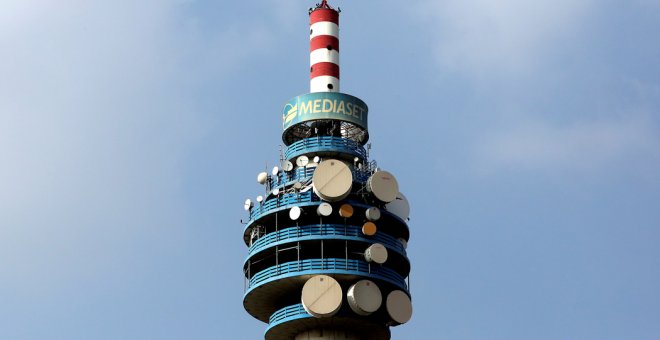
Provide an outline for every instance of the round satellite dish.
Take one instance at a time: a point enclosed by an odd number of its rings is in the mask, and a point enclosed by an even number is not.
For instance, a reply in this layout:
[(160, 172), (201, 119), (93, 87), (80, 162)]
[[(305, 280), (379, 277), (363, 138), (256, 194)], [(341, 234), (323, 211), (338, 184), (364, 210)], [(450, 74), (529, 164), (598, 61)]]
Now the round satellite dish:
[(301, 208), (297, 206), (293, 206), (289, 211), (289, 215), (290, 219), (295, 221), (296, 220), (301, 216), (302, 212)]
[(382, 295), (380, 290), (376, 284), (369, 280), (361, 280), (350, 287), (347, 293), (347, 299), (350, 307), (357, 315), (367, 316), (379, 309), (382, 304)]
[(307, 156), (303, 155), (301, 156), (299, 156), (296, 160), (296, 165), (300, 167), (306, 167), (309, 162), (309, 160)]
[(331, 215), (332, 213), (332, 207), (329, 203), (325, 203), (325, 202), (319, 205), (317, 209), (317, 214), (322, 217), (326, 217)]
[(399, 192), (398, 188), (398, 184), (395, 177), (387, 171), (377, 171), (368, 179), (367, 186), (367, 190), (369, 191), (379, 200), (386, 203), (391, 202), (394, 200)]
[(355, 157), (354, 159), (354, 163), (358, 163), (359, 161), (359, 157)]
[(367, 262), (374, 262), (379, 264), (383, 264), (387, 261), (388, 255), (387, 249), (380, 243), (375, 243), (368, 247), (365, 252), (365, 258)]
[(404, 195), (399, 192), (394, 200), (389, 203), (385, 204), (385, 209), (405, 221), (409, 218), (410, 212), (410, 206), (408, 201)]
[(277, 176), (280, 170), (276, 165), (275, 167), (273, 167), (272, 171), (272, 175), (275, 176)]
[(334, 159), (328, 159), (320, 162), (314, 173), (312, 179), (313, 188), (316, 195), (324, 200), (332, 202), (338, 201), (343, 199), (349, 195), (352, 187), (353, 178), (352, 173), (349, 168), (344, 162)]
[(268, 176), (268, 174), (266, 172), (262, 172), (258, 174), (257, 178), (257, 182), (262, 185), (266, 183)]
[(303, 307), (309, 314), (317, 318), (331, 317), (337, 313), (341, 307), (343, 295), (341, 287), (337, 281), (330, 276), (322, 275), (317, 275), (307, 280), (303, 287), (301, 297)]
[(341, 217), (348, 218), (352, 217), (354, 211), (353, 207), (349, 204), (344, 204), (340, 207), (339, 212), (339, 214)]
[(411, 319), (412, 313), (412, 306), (411, 301), (408, 295), (404, 292), (400, 290), (395, 290), (388, 294), (386, 301), (386, 306), (387, 312), (393, 321), (398, 324), (402, 324), (407, 322)]
[(293, 188), (296, 190), (300, 190), (302, 187), (302, 183), (298, 182), (296, 182), (293, 184)]
[(272, 191), (272, 195), (277, 196), (278, 196), (280, 192), (279, 188), (274, 188)]
[(402, 245), (405, 251), (406, 248), (407, 250), (408, 243), (405, 239), (401, 238), (398, 239), (399, 241)]
[(244, 208), (247, 212), (248, 211), (252, 208), (254, 204), (253, 203), (250, 199), (246, 199), (246, 201), (244, 203)]
[(259, 195), (256, 199), (258, 203), (259, 203), (263, 202), (264, 198), (263, 196)]
[(380, 217), (381, 216), (380, 209), (379, 209), (376, 207), (371, 207), (367, 209), (365, 214), (367, 219), (370, 221), (377, 221)]
[(367, 236), (371, 236), (375, 235), (377, 231), (377, 227), (375, 223), (371, 222), (367, 222), (363, 224), (362, 229), (362, 233)]
[(294, 165), (290, 161), (286, 160), (282, 162), (282, 168), (283, 170), (288, 172), (293, 170), (294, 169)]
[(320, 163), (320, 159), (321, 160), (319, 156), (315, 156), (313, 159), (313, 162), (316, 163)]

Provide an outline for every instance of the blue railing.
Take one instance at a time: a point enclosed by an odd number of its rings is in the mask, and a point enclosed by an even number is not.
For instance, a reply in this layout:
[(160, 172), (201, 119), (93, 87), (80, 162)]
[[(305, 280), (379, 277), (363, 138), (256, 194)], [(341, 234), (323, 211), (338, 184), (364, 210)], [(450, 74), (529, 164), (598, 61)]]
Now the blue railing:
[(283, 194), (277, 197), (269, 199), (265, 201), (261, 204), (255, 205), (250, 211), (250, 219), (254, 220), (258, 218), (272, 210), (282, 207), (285, 207), (292, 204), (309, 203), (314, 202), (320, 200), (310, 191), (302, 193)]
[(393, 270), (379, 265), (371, 265), (365, 261), (330, 258), (331, 259), (314, 259), (288, 262), (268, 268), (257, 273), (248, 280), (248, 291), (268, 281), (281, 278), (302, 275), (306, 272), (312, 272), (316, 274), (330, 273), (331, 274), (366, 275), (389, 282), (407, 291), (407, 286), (403, 277)]
[(290, 160), (302, 154), (320, 152), (340, 152), (366, 159), (367, 155), (365, 148), (359, 143), (349, 139), (339, 137), (324, 136), (320, 137), (313, 137), (300, 140), (288, 146), (285, 152), (285, 158)]
[(270, 316), (269, 321), (269, 326), (272, 327), (284, 321), (290, 321), (290, 319), (294, 319), (307, 317), (311, 317), (304, 308), (302, 304), (295, 304), (297, 305), (288, 306), (277, 311)]
[(254, 242), (249, 248), (249, 257), (250, 255), (274, 245), (271, 243), (285, 241), (281, 243), (296, 241), (303, 239), (313, 238), (317, 238), (325, 236), (336, 236), (347, 237), (360, 240), (360, 241), (380, 243), (393, 250), (405, 256), (405, 250), (401, 242), (389, 235), (382, 233), (377, 233), (373, 236), (366, 238), (362, 232), (360, 227), (331, 224), (322, 224), (298, 227), (292, 227), (268, 234)]

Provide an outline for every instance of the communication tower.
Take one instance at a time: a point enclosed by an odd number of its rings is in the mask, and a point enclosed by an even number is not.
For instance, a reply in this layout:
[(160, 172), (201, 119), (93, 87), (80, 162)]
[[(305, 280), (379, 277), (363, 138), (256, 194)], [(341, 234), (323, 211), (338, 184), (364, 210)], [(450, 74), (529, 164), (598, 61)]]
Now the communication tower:
[(390, 339), (389, 327), (406, 323), (412, 317), (412, 305), (407, 279), (410, 272), (410, 264), (406, 251), (409, 238), (408, 222), (410, 210), (408, 201), (400, 191), (396, 178), (390, 173), (379, 168), (368, 158), (368, 106), (359, 98), (340, 92), (339, 51), (339, 11), (324, 1), (310, 9), (310, 92), (293, 98), (286, 103), (282, 112), (283, 126), (282, 139), (286, 147), (273, 171), (259, 173), (256, 180), (265, 187), (265, 193), (254, 201), (246, 199), (244, 207), (249, 214), (243, 237), (249, 251), (243, 267), (245, 278), (244, 307), (250, 315), (268, 324), (265, 333), (266, 340), (349, 339)]

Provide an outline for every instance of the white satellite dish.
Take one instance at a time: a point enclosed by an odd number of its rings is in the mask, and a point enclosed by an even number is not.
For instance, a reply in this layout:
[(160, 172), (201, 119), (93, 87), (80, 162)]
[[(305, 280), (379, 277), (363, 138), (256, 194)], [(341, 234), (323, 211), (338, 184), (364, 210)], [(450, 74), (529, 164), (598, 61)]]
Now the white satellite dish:
[(294, 169), (294, 165), (289, 161), (288, 160), (284, 160), (281, 165), (281, 166), (283, 170), (288, 172), (293, 170)]
[(321, 160), (319, 156), (315, 156), (313, 159), (313, 162), (316, 163), (320, 163), (320, 159)]
[(393, 321), (397, 324), (402, 324), (407, 322), (411, 319), (412, 313), (412, 306), (410, 298), (406, 293), (400, 290), (395, 290), (388, 294), (386, 301), (386, 309), (388, 314)]
[(257, 182), (262, 185), (266, 183), (268, 176), (268, 174), (266, 172), (262, 172), (258, 174), (257, 178)]
[(293, 206), (289, 211), (289, 215), (290, 219), (295, 221), (296, 220), (301, 216), (302, 212), (301, 208), (297, 206)]
[(254, 205), (252, 201), (250, 199), (246, 199), (246, 201), (244, 203), (244, 209), (247, 211), (249, 211)]
[(377, 221), (380, 217), (381, 216), (380, 209), (379, 209), (376, 207), (371, 207), (367, 209), (365, 214), (368, 221)]
[(385, 209), (405, 221), (409, 218), (410, 212), (410, 207), (409, 203), (407, 199), (403, 194), (399, 192), (394, 200), (389, 203), (385, 204)]
[(379, 264), (383, 264), (387, 261), (388, 255), (387, 249), (380, 243), (374, 243), (366, 249), (364, 256), (367, 262), (374, 262)]
[(398, 185), (395, 177), (390, 173), (386, 171), (377, 171), (367, 180), (367, 190), (373, 194), (380, 201), (388, 203), (393, 201), (396, 197), (399, 192)]
[(302, 289), (301, 300), (304, 309), (311, 315), (317, 318), (331, 317), (337, 313), (342, 305), (343, 293), (340, 285), (334, 278), (324, 275), (317, 275), (307, 280)]
[(332, 213), (332, 207), (329, 203), (325, 203), (325, 202), (319, 205), (317, 209), (317, 214), (322, 217), (326, 217), (331, 215)]
[(275, 167), (273, 167), (272, 171), (272, 175), (275, 176), (277, 176), (280, 170), (276, 165)]
[(280, 192), (279, 188), (274, 188), (272, 191), (272, 195), (274, 196), (278, 196)]
[(304, 167), (308, 165), (309, 161), (308, 157), (304, 155), (300, 156), (296, 159), (296, 165), (299, 167)]
[(296, 190), (300, 190), (302, 187), (302, 183), (300, 182), (296, 182), (293, 184), (293, 188)]
[(349, 195), (352, 187), (353, 178), (352, 173), (347, 165), (342, 161), (334, 159), (326, 159), (320, 163), (314, 172), (312, 179), (313, 188), (315, 193), (321, 198), (326, 201), (333, 202), (341, 200)]
[(259, 203), (263, 202), (264, 198), (264, 197), (260, 195), (256, 197), (256, 201)]
[(382, 304), (382, 300), (383, 300), (381, 292), (376, 283), (369, 280), (361, 280), (350, 287), (347, 293), (347, 299), (350, 307), (357, 315), (367, 316), (378, 310)]

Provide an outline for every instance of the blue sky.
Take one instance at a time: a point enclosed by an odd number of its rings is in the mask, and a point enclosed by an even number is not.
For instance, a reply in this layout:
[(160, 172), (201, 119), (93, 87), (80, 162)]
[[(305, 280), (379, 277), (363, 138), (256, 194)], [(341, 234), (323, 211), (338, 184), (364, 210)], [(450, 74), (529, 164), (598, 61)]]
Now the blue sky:
[[(411, 282), (415, 313), (410, 323), (393, 329), (394, 339), (656, 339), (660, 333), (660, 119), (660, 0), (504, 0), (430, 0), (359, 2), (330, 1), (342, 8), (342, 91), (363, 98), (370, 106), (371, 156), (396, 176), (412, 207), (409, 253), (413, 266)], [(261, 193), (255, 175), (277, 160), (281, 133), (280, 109), (285, 101), (308, 90), (308, 9), (314, 1), (273, 0), (230, 2), (179, 0), (139, 1), (5, 0), (0, 11), (0, 318), (0, 339), (260, 339), (266, 327), (242, 311), (242, 262), (247, 252), (242, 240), (243, 200)]]

